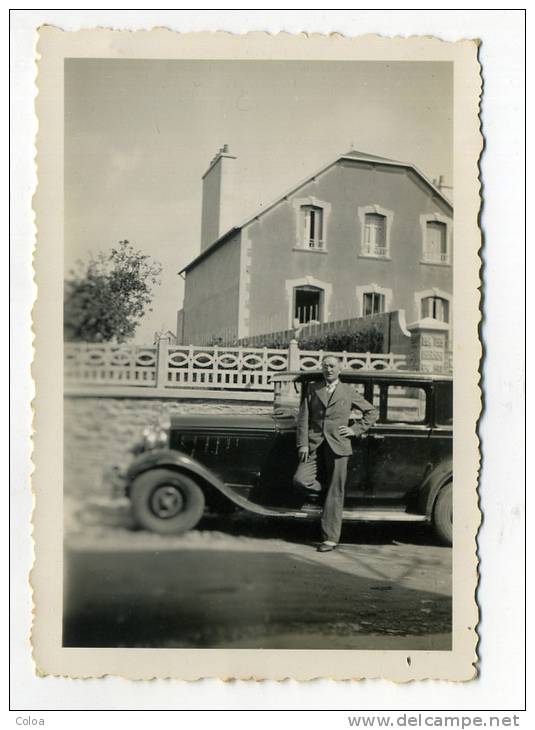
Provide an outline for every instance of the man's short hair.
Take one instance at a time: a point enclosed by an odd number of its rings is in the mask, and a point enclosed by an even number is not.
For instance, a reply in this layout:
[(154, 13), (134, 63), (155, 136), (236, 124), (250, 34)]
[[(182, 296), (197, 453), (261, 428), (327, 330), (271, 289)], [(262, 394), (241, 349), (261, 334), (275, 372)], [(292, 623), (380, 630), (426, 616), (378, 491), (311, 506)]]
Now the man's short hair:
[(342, 362), (341, 358), (335, 355), (325, 355), (322, 359), (322, 364), (328, 359), (333, 359), (337, 361), (339, 363), (337, 364), (342, 364)]

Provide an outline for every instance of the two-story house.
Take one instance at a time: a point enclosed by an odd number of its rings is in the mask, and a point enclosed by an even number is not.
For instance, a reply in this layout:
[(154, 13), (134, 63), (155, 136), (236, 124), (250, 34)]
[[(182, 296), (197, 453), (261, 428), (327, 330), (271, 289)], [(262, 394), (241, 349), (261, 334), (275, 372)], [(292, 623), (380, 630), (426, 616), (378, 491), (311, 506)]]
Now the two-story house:
[(204, 344), (220, 336), (225, 340), (290, 329), (297, 322), (326, 322), (403, 309), (408, 323), (431, 317), (449, 325), (451, 317), (453, 236), (453, 207), (446, 197), (414, 165), (351, 150), (335, 159), (242, 222), (228, 219), (234, 194), (233, 170), (236, 158), (224, 146), (214, 158), (203, 178), (201, 253), (180, 272), (185, 276), (184, 306), (178, 317), (178, 339), (184, 343)]

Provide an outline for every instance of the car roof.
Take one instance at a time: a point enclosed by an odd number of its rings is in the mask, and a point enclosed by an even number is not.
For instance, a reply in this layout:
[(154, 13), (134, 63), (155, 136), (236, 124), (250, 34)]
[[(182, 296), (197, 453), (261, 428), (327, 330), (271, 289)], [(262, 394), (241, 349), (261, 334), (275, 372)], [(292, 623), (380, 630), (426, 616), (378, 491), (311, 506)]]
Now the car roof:
[[(341, 370), (340, 377), (344, 380), (373, 380), (377, 382), (394, 380), (399, 381), (440, 382), (452, 382), (452, 376), (447, 374), (439, 373), (431, 373), (418, 371), (398, 370), (391, 370), (365, 369), (359, 369)], [(271, 377), (272, 382), (285, 381), (303, 381), (316, 380), (324, 376), (320, 369), (316, 370), (300, 371), (287, 371), (278, 373), (274, 373)]]

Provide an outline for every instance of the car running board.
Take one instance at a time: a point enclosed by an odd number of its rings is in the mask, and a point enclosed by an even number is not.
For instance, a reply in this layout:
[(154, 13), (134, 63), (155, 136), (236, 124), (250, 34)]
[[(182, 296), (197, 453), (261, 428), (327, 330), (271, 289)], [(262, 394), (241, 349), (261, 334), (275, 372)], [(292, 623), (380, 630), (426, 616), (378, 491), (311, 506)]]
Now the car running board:
[[(343, 521), (365, 521), (406, 522), (427, 522), (428, 518), (424, 515), (407, 513), (400, 510), (386, 510), (357, 509), (353, 510), (343, 510)], [(269, 511), (271, 514), (283, 517), (306, 518), (320, 515), (322, 511), (321, 507), (314, 505), (305, 505), (300, 509), (296, 510), (292, 510), (278, 506), (265, 506), (265, 510)]]
[[(225, 487), (230, 489), (225, 494), (237, 505), (248, 511), (267, 516), (291, 517), (304, 519), (321, 515), (322, 507), (315, 504), (306, 504), (302, 507), (293, 509), (276, 505), (261, 505), (251, 501), (235, 492), (232, 484), (225, 483)], [(407, 513), (401, 510), (377, 509), (362, 508), (362, 509), (343, 510), (343, 519), (347, 521), (386, 521), (409, 522), (426, 522), (430, 520), (424, 515)]]
[[(343, 519), (346, 521), (387, 521), (410, 522), (425, 522), (429, 519), (425, 515), (413, 514), (397, 510), (386, 510), (357, 509), (353, 510), (343, 510)], [(321, 514), (321, 508), (314, 505), (305, 505), (302, 509), (296, 516), (304, 516), (317, 515)]]

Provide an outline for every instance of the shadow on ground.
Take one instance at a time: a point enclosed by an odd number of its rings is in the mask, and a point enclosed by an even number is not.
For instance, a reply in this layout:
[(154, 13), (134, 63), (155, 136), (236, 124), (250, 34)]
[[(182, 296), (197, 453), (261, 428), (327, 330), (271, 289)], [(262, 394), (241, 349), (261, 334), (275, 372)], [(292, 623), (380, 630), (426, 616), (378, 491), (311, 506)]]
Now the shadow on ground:
[[(157, 647), (239, 648), (428, 649), (451, 649), (451, 599), (448, 595), (407, 586), (401, 582), (384, 578), (387, 573), (347, 574), (326, 562), (304, 559), (302, 553), (217, 550), (90, 551), (69, 549), (66, 553), (65, 602), (63, 644), (68, 647)], [(338, 554), (327, 559), (342, 562), (349, 558)]]

